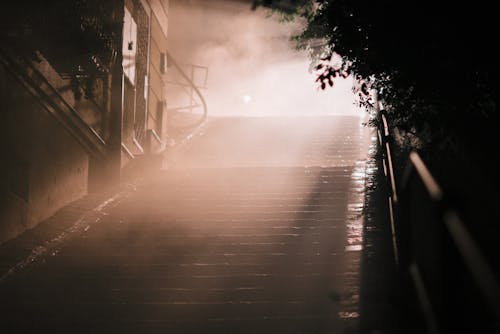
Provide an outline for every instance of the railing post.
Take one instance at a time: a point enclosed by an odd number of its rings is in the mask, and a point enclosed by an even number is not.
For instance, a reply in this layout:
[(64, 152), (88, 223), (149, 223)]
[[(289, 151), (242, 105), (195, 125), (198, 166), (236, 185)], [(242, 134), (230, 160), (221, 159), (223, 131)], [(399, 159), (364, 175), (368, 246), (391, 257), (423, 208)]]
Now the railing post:
[(393, 249), (394, 261), (398, 271), (400, 267), (400, 252), (398, 231), (396, 229), (398, 213), (398, 189), (396, 189), (396, 185), (391, 150), (392, 138), (390, 134), (386, 117), (384, 110), (379, 110), (379, 120), (380, 126), (378, 130), (378, 134), (382, 153), (383, 151), (383, 166), (387, 184), (389, 185), (386, 198), (389, 212), (389, 221), (391, 229), (391, 238)]

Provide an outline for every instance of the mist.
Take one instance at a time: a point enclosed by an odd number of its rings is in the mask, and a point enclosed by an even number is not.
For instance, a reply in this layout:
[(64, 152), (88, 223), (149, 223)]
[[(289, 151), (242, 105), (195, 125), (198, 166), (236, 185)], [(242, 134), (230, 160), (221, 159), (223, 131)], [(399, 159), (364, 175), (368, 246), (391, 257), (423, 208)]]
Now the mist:
[(290, 38), (301, 30), (301, 24), (296, 22), (281, 22), (278, 17), (263, 9), (252, 11), (248, 2), (240, 1), (227, 1), (179, 0), (170, 2), (169, 27), (169, 51), (180, 63), (208, 66), (207, 89), (203, 90), (208, 106), (210, 116), (236, 116), (241, 117), (278, 116), (356, 115), (361, 117), (364, 113), (355, 105), (355, 96), (352, 91), (352, 78), (336, 80), (333, 88), (322, 91), (315, 81), (315, 74), (310, 72), (310, 61), (306, 52), (296, 50)]

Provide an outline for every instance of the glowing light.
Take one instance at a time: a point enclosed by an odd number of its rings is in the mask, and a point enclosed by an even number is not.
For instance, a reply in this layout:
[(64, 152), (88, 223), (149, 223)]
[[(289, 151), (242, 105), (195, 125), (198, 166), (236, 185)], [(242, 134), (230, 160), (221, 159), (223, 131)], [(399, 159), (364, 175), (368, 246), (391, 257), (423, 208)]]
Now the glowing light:
[(243, 98), (243, 102), (246, 104), (250, 103), (252, 101), (252, 97), (249, 95), (244, 95)]

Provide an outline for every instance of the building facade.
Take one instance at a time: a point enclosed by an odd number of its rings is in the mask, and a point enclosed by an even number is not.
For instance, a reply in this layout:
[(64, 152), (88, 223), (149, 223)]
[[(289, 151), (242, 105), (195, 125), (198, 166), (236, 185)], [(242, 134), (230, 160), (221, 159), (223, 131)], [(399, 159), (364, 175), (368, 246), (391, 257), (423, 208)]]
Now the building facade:
[[(13, 238), (52, 215), (62, 207), (111, 182), (119, 182), (122, 171), (148, 154), (158, 154), (165, 149), (168, 133), (167, 129), (165, 79), (167, 64), (168, 0), (113, 0), (103, 4), (95, 0), (79, 2), (87, 5), (74, 11), (76, 15), (64, 15), (61, 1), (51, 1), (40, 9), (33, 0), (33, 17), (20, 11), (16, 20), (28, 22), (23, 24), (7, 17), (0, 52), (0, 141), (3, 154), (0, 165), (0, 244)], [(54, 17), (54, 27), (46, 32), (43, 23), (38, 22), (37, 10), (47, 10), (45, 17)], [(35, 28), (28, 33), (18, 27), (27, 25), (40, 26), (39, 33), (49, 37), (42, 44)], [(50, 31), (59, 31), (56, 26), (59, 21), (66, 29), (66, 35), (51, 36)], [(74, 32), (68, 24), (70, 19), (76, 22)], [(96, 43), (100, 48), (91, 49)], [(82, 51), (82, 45), (89, 45)]]

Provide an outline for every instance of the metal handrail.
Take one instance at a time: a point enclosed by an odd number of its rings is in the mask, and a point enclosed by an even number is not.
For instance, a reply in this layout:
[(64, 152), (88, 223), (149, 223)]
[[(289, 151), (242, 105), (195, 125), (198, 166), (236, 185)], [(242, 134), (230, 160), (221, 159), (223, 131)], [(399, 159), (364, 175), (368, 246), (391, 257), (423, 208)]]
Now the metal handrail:
[[(185, 130), (195, 128), (203, 124), (206, 120), (208, 116), (208, 110), (206, 102), (200, 90), (189, 76), (185, 73), (180, 64), (177, 63), (170, 53), (167, 50), (166, 52), (169, 63), (173, 65), (178, 71), (183, 79), (188, 83), (188, 86), (192, 88), (199, 98), (201, 102), (201, 105), (203, 109), (203, 113), (199, 121), (189, 125), (179, 126), (175, 126), (175, 129), (180, 130)], [(175, 108), (178, 109), (184, 109), (182, 108)]]
[[(380, 113), (380, 127), (377, 131), (381, 149), (382, 149), (384, 170), (389, 186), (389, 215), (392, 233), (394, 253), (396, 265), (400, 267), (399, 255), (402, 251), (401, 248), (409, 245), (402, 245), (398, 237), (397, 230), (399, 222), (396, 211), (400, 210), (398, 201), (397, 188), (407, 188), (410, 181), (411, 171), (415, 171), (418, 178), (424, 186), (431, 201), (440, 209), (442, 214), (439, 219), (444, 225), (449, 236), (455, 245), (466, 269), (473, 279), (480, 292), (485, 303), (493, 315), (496, 322), (500, 321), (500, 286), (492, 268), (482, 253), (475, 240), (468, 230), (457, 212), (443, 201), (444, 192), (418, 153), (413, 150), (408, 156), (408, 167), (400, 185), (396, 183), (393, 166), (393, 159), (391, 149), (392, 140), (386, 115), (383, 109)], [(429, 332), (434, 333), (439, 333), (438, 321), (432, 307), (431, 298), (423, 280), (417, 263), (406, 263), (408, 271), (413, 278), (414, 282)]]
[(83, 120), (79, 114), (60, 94), (57, 90), (37, 68), (27, 60), (22, 60), (19, 56), (16, 61), (14, 57), (3, 48), (0, 51), (0, 61), (31, 94), (42, 99), (44, 108), (58, 120), (73, 136), (85, 149), (91, 155), (101, 158), (105, 156), (107, 150), (105, 141), (94, 129)]
[(418, 153), (414, 151), (412, 151), (409, 156), (409, 161), (411, 162), (411, 166), (417, 171), (417, 173), (424, 184), (428, 193), (432, 200), (438, 202), (443, 198), (443, 191), (423, 161)]

